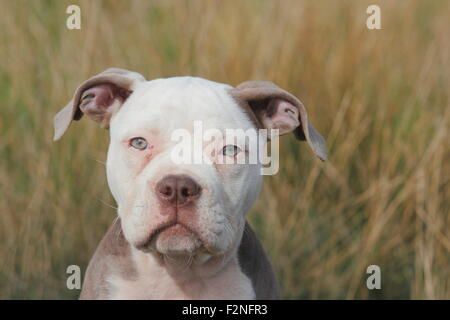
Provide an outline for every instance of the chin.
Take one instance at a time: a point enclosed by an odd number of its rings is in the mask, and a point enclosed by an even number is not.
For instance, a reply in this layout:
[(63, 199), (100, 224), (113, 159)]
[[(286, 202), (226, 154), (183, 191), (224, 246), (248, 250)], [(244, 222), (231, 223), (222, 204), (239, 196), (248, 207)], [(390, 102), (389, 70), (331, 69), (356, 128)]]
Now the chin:
[(204, 250), (202, 242), (196, 234), (188, 228), (180, 224), (175, 224), (159, 232), (155, 237), (154, 246), (157, 252), (163, 255), (176, 256), (192, 256), (203, 249)]

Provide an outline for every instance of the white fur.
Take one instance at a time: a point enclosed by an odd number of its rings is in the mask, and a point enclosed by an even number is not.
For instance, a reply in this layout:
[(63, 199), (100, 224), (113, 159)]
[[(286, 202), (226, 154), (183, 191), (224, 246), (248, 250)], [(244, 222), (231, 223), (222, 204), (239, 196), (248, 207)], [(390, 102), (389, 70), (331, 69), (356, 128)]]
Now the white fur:
[(236, 299), (255, 299), (255, 293), (252, 287), (251, 282), (241, 271), (236, 259), (232, 259), (222, 271), (212, 276), (205, 276), (184, 270), (182, 266), (173, 273), (169, 273), (167, 268), (164, 268), (155, 261), (153, 256), (134, 250), (133, 251), (133, 258), (138, 268), (138, 277), (131, 279), (126, 279), (113, 275), (107, 280), (111, 286), (108, 299), (118, 300), (129, 299), (143, 299), (160, 300), (173, 299), (177, 300)]
[[(202, 193), (196, 204), (196, 218), (195, 229), (213, 248), (214, 254), (192, 253), (194, 261), (188, 272), (172, 273), (167, 268), (163, 268), (154, 253), (144, 252), (133, 248), (133, 257), (137, 267), (138, 274), (136, 279), (128, 280), (112, 275), (109, 279), (112, 288), (110, 298), (177, 298), (181, 299), (222, 298), (254, 298), (254, 293), (249, 280), (240, 270), (237, 260), (237, 250), (245, 223), (245, 215), (259, 194), (262, 179), (259, 165), (174, 164), (171, 159), (171, 152), (177, 142), (170, 141), (172, 130), (182, 128), (192, 131), (194, 120), (203, 121), (204, 128), (231, 129), (249, 129), (255, 126), (228, 93), (231, 87), (199, 78), (187, 77), (178, 77), (137, 83), (132, 94), (112, 118), (110, 124), (110, 143), (107, 160), (107, 176), (110, 189), (118, 205), (118, 212), (121, 219), (124, 236), (133, 247), (141, 243), (157, 225), (164, 222), (154, 188), (157, 182), (166, 175), (182, 173), (191, 177), (202, 187)], [(153, 147), (149, 162), (145, 162), (144, 154), (127, 146), (126, 141), (134, 137), (144, 137)], [(193, 244), (191, 239), (181, 239), (177, 244), (188, 251)], [(167, 244), (162, 243), (156, 250), (172, 250)]]

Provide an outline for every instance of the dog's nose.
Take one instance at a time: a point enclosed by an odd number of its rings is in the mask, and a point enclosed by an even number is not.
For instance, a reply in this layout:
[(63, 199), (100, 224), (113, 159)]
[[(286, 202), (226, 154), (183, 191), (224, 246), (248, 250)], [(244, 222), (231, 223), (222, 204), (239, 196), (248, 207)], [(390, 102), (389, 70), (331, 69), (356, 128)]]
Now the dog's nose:
[(201, 192), (201, 188), (198, 183), (188, 176), (184, 175), (168, 175), (159, 181), (156, 186), (156, 193), (159, 199), (164, 202), (172, 204), (181, 205), (188, 203), (198, 198)]

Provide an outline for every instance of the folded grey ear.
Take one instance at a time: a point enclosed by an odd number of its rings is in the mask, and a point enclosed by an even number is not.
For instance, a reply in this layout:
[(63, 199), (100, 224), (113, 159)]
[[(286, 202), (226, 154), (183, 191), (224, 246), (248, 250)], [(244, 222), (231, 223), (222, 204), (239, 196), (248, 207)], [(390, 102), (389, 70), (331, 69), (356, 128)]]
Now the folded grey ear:
[(100, 123), (102, 127), (109, 128), (109, 122), (112, 116), (120, 107), (134, 90), (137, 83), (146, 80), (143, 76), (138, 73), (118, 68), (110, 68), (84, 82), (77, 88), (71, 101), (61, 110), (54, 116), (54, 141), (60, 139), (70, 125), (73, 120), (80, 120), (84, 113), (94, 120)]
[(268, 129), (279, 129), (280, 135), (293, 131), (297, 139), (302, 140), (306, 140), (316, 155), (324, 162), (327, 158), (325, 139), (321, 136), (308, 119), (308, 115), (304, 106), (299, 99), (271, 82), (261, 81), (247, 81), (240, 84), (235, 88), (231, 90), (231, 95), (239, 102), (246, 102), (262, 127)]

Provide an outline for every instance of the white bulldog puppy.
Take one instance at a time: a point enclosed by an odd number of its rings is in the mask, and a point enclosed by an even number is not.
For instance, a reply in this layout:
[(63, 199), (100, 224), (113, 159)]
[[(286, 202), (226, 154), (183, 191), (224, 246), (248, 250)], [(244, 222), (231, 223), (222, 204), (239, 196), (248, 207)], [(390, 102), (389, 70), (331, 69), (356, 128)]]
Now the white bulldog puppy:
[[(271, 266), (256, 236), (246, 221), (246, 214), (258, 197), (262, 183), (261, 162), (251, 163), (246, 162), (254, 151), (243, 139), (233, 140), (230, 144), (225, 132), (230, 129), (241, 130), (278, 129), (279, 135), (293, 131), (298, 139), (307, 141), (316, 155), (323, 160), (327, 159), (324, 140), (308, 120), (305, 108), (297, 98), (270, 82), (252, 81), (242, 83), (235, 88), (228, 85), (192, 77), (178, 77), (146, 81), (142, 75), (126, 70), (111, 68), (82, 83), (67, 106), (55, 116), (55, 141), (62, 136), (73, 120), (79, 120), (84, 114), (110, 130), (110, 141), (106, 164), (108, 185), (118, 206), (118, 217), (101, 242), (87, 268), (80, 299), (278, 299), (278, 286)], [(216, 138), (212, 144), (202, 140), (197, 145), (197, 152), (202, 153), (201, 161), (174, 161), (181, 146), (188, 150), (192, 141), (174, 139), (174, 133), (194, 133), (196, 124), (200, 123), (203, 130), (224, 134), (225, 138)], [(258, 146), (265, 144), (261, 143), (261, 135), (257, 135)]]

